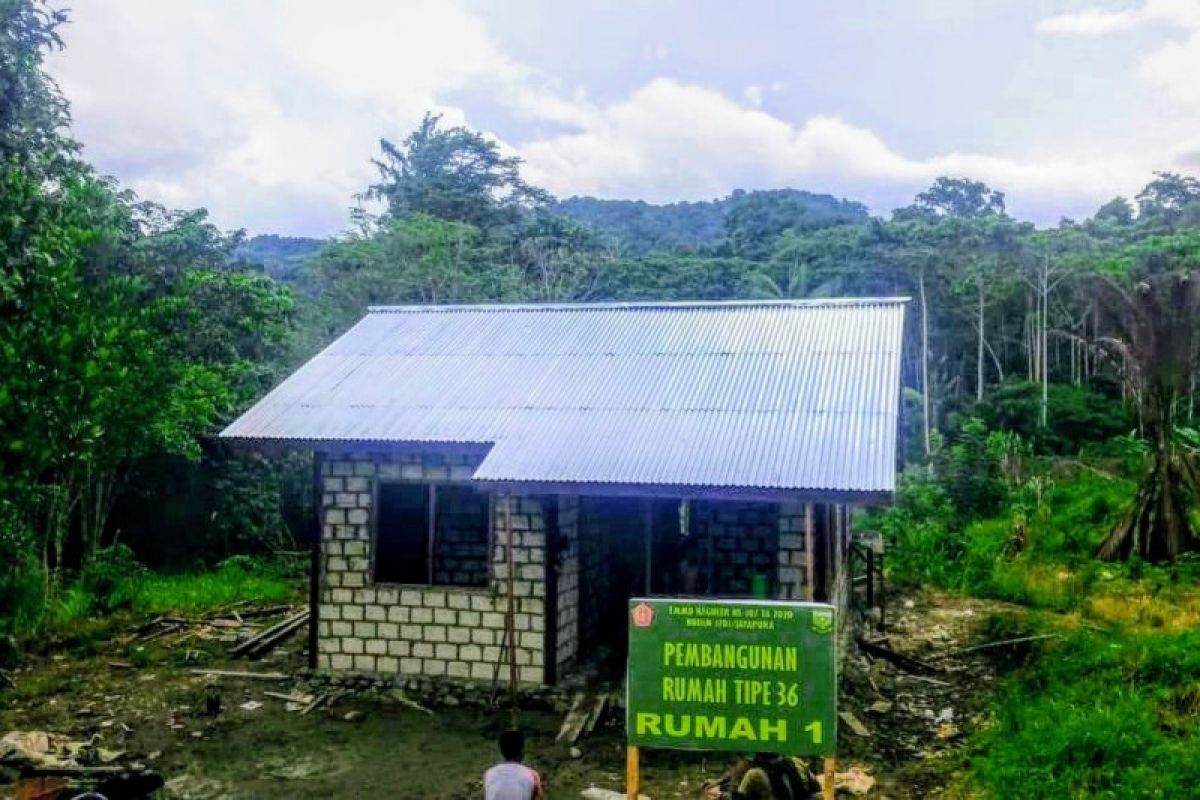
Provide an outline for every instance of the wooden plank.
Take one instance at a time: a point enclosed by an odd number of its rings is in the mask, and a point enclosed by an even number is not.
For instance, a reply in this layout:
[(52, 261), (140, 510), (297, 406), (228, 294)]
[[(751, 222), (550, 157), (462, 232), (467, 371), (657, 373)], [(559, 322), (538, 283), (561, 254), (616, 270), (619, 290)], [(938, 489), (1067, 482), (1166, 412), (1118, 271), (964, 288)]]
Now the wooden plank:
[(221, 677), (238, 678), (255, 680), (280, 681), (291, 680), (292, 676), (283, 673), (275, 672), (256, 672), (210, 669), (192, 669), (191, 674), (201, 675), (215, 677)]
[(572, 705), (564, 719), (557, 736), (555, 742), (563, 741), (570, 735), (578, 736), (577, 728), (582, 726), (584, 720), (583, 707), (585, 696), (584, 692), (577, 692), (573, 699)]

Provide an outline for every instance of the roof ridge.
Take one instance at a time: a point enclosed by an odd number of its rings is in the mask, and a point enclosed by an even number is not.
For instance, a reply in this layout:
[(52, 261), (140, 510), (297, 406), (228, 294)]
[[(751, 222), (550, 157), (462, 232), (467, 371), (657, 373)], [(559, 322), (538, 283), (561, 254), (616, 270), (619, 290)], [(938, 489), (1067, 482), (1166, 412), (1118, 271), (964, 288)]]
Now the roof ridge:
[(504, 312), (570, 310), (577, 311), (663, 309), (667, 310), (690, 309), (713, 309), (778, 307), (791, 308), (875, 306), (900, 305), (910, 302), (909, 297), (864, 297), (860, 298), (819, 298), (797, 299), (671, 301), (591, 302), (501, 303), (400, 305), (372, 305), (367, 308), (368, 313), (436, 313), (459, 312)]

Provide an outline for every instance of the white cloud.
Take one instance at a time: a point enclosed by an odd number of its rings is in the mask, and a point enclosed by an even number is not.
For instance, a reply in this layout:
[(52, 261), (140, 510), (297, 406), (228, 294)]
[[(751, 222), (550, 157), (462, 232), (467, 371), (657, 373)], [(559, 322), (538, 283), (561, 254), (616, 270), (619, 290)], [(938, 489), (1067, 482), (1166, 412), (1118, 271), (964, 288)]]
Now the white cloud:
[(367, 186), (379, 136), (402, 137), (427, 109), (445, 112), (448, 122), (466, 122), (465, 111), (439, 101), (445, 94), (471, 85), (510, 84), (521, 71), (500, 52), (478, 19), (453, 5), (434, 1), (398, 4), (384, 0), (356, 1), (351, 12), (333, 13), (325, 0), (199, 0), (165, 3), (158, 0), (78, 3), (66, 32), (67, 50), (51, 58), (50, 67), (72, 103), (75, 130), (88, 157), (147, 197), (176, 205), (209, 207), (220, 224), (262, 230), (316, 230), (331, 233), (344, 225), (352, 194)]
[(1171, 39), (1160, 43), (1144, 56), (1138, 67), (1139, 78), (1181, 103), (1200, 103), (1200, 82), (1195, 77), (1200, 70), (1200, 0), (1146, 0), (1140, 7), (1119, 11), (1107, 11), (1095, 8), (1043, 19), (1036, 24), (1038, 32), (1085, 35), (1103, 35), (1147, 24), (1159, 23), (1182, 30), (1183, 39)]
[(1142, 21), (1142, 15), (1133, 11), (1106, 11), (1098, 9), (1088, 9), (1080, 12), (1056, 15), (1040, 20), (1036, 26), (1038, 32), (1047, 33), (1089, 35), (1101, 35), (1116, 31), (1130, 29)]
[[(89, 159), (150, 199), (181, 207), (207, 206), (221, 226), (285, 233), (328, 234), (345, 227), (351, 197), (371, 182), (378, 137), (402, 138), (428, 109), (444, 113), (449, 123), (472, 123), (471, 111), (450, 98), (484, 96), (514, 119), (532, 121), (526, 140), (500, 141), (501, 147), (527, 159), (526, 178), (560, 195), (583, 194), (665, 201), (719, 197), (734, 189), (794, 186), (854, 197), (882, 197), (902, 203), (939, 175), (970, 175), (1008, 192), (1018, 213), (1021, 196), (1077, 207), (1135, 191), (1156, 167), (1170, 166), (1108, 152), (1016, 154), (950, 153), (919, 157), (904, 154), (866, 127), (818, 110), (793, 122), (763, 111), (765, 98), (786, 88), (779, 82), (747, 85), (740, 98), (677, 79), (649, 78), (616, 100), (593, 101), (584, 87), (567, 87), (508, 56), (477, 17), (449, 1), (359, 0), (350, 6), (332, 6), (325, 0), (96, 0), (78, 5), (64, 51), (50, 63), (72, 103), (76, 130)], [(1132, 13), (1183, 26), (1191, 20), (1185, 3), (1154, 0)], [(1146, 80), (1169, 74), (1195, 55), (1163, 49), (1142, 67)], [(666, 49), (656, 48), (646, 55), (666, 58)]]
[(882, 194), (910, 197), (940, 175), (971, 176), (1010, 193), (1020, 211), (1020, 195), (1036, 195), (1043, 201), (1099, 203), (1121, 192), (1129, 193), (1144, 183), (1152, 170), (1140, 160), (1107, 154), (1046, 156), (1028, 159), (973, 153), (950, 153), (922, 159), (902, 155), (871, 131), (834, 116), (817, 115), (796, 126), (753, 107), (739, 104), (712, 90), (661, 78), (638, 89), (624, 100), (598, 112), (590, 125), (576, 132), (530, 142), (520, 147), (530, 178), (561, 194), (594, 194), (607, 197), (638, 197), (659, 201), (709, 198), (727, 193), (733, 186), (797, 186), (853, 196), (853, 190), (882, 190)]

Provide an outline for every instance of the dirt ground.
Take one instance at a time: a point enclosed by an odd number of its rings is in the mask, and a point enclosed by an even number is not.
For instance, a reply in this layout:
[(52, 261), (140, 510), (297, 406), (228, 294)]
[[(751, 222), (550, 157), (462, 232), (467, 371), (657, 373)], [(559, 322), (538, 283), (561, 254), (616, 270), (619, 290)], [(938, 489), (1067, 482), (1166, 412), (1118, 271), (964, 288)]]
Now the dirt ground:
[[(376, 692), (347, 695), (304, 716), (297, 705), (263, 694), (268, 691), (289, 694), (312, 691), (304, 682), (221, 678), (216, 689), (195, 667), (298, 673), (303, 663), (300, 635), (259, 662), (229, 661), (219, 632), (172, 646), (138, 643), (128, 634), (98, 641), (56, 643), (12, 675), (17, 685), (0, 695), (0, 731), (45, 731), (122, 754), (114, 764), (143, 765), (166, 779), (165, 797), (192, 800), (251, 798), (479, 798), (482, 771), (495, 760), (494, 737), (508, 722), (507, 712), (464, 706), (439, 707), (431, 717)], [(869, 735), (855, 735), (848, 724), (840, 724), (841, 764), (862, 766), (877, 781), (867, 798), (926, 798), (952, 781), (964, 738), (980, 723), (995, 675), (985, 654), (936, 660), (941, 672), (915, 676), (891, 663), (854, 652), (845, 667), (840, 707), (860, 720)], [(618, 790), (623, 786), (624, 749), (621, 712), (614, 713), (572, 748), (553, 741), (563, 714), (546, 708), (522, 710), (521, 725), (529, 732), (528, 760), (544, 774), (549, 798), (576, 798), (589, 785)], [(886, 641), (894, 649), (926, 660), (979, 642), (983, 623), (999, 606), (924, 592), (897, 600), (890, 612)], [(731, 760), (723, 755), (657, 751), (643, 754), (643, 792), (655, 800), (699, 798), (702, 781), (719, 776)], [(14, 797), (16, 772), (0, 775), (0, 795)], [(211, 714), (215, 696), (221, 711)]]

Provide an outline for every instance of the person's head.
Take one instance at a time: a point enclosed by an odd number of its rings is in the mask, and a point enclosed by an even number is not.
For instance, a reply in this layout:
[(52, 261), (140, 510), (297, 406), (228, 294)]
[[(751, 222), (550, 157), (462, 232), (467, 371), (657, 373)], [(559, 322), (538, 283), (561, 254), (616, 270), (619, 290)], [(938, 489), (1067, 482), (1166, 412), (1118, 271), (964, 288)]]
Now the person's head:
[(499, 748), (502, 756), (506, 761), (517, 762), (523, 760), (524, 752), (525, 738), (522, 731), (513, 729), (502, 732), (499, 739)]

